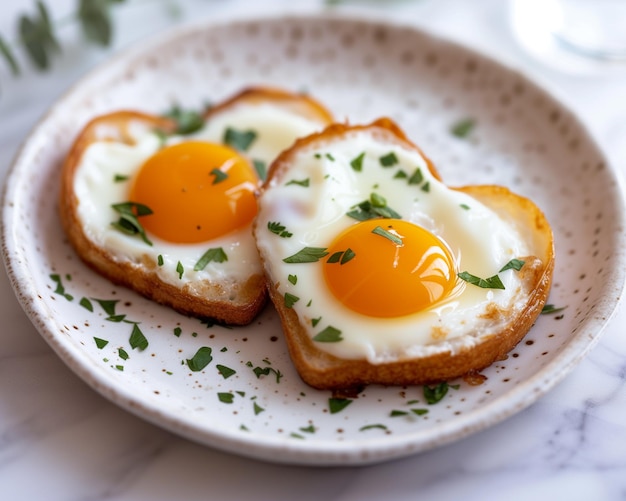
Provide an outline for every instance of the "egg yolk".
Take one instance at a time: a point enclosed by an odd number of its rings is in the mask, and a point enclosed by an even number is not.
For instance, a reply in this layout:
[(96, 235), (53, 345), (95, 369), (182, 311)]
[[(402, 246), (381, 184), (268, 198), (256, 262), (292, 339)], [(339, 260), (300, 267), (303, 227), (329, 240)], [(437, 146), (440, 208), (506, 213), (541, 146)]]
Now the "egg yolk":
[(140, 221), (145, 230), (164, 240), (175, 243), (200, 243), (229, 233), (250, 223), (257, 213), (257, 205), (254, 193), (259, 180), (248, 162), (234, 150), (222, 145), (204, 142), (190, 141), (163, 148), (145, 162), (135, 177), (130, 193), (131, 201), (145, 205), (152, 210), (152, 214), (141, 217)]
[[(457, 276), (453, 257), (445, 244), (428, 230), (407, 221), (396, 219), (372, 219), (355, 224), (338, 235), (327, 250), (329, 254), (323, 265), (323, 272), (327, 285), (336, 298), (349, 308), (364, 315), (389, 318), (402, 316), (418, 312), (446, 297), (454, 290)], [(339, 260), (330, 258), (337, 253), (341, 253)]]

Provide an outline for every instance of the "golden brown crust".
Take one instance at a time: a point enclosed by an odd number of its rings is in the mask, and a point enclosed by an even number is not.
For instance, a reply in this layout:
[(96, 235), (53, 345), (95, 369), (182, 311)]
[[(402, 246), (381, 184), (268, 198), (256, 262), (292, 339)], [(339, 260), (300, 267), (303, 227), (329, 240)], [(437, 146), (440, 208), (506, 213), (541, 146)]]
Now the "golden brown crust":
[[(531, 327), (540, 313), (547, 299), (551, 284), (554, 265), (554, 253), (552, 232), (547, 220), (539, 208), (531, 201), (499, 186), (469, 186), (456, 189), (476, 198), (516, 225), (537, 250), (536, 256), (527, 256), (523, 272), (529, 291), (529, 299), (522, 311), (506, 321), (504, 328), (497, 334), (480, 339), (475, 347), (443, 351), (431, 355), (374, 365), (365, 360), (351, 360), (341, 359), (320, 350), (314, 345), (294, 310), (286, 307), (283, 295), (278, 290), (278, 284), (270, 284), (269, 293), (281, 319), (290, 355), (302, 379), (311, 386), (321, 389), (347, 389), (375, 383), (389, 385), (425, 384), (454, 378), (480, 370), (503, 358), (521, 340)], [(419, 151), (390, 120), (383, 119), (366, 126), (332, 125), (320, 134), (302, 139), (291, 149), (284, 152), (271, 167), (264, 189), (268, 189), (273, 178), (282, 176), (299, 149), (309, 147), (321, 140), (325, 143), (351, 131), (367, 129), (394, 142), (400, 142)], [(488, 314), (499, 316), (507, 313), (494, 310)], [(435, 167), (429, 164), (432, 172), (436, 174)]]
[[(74, 191), (74, 177), (81, 158), (88, 146), (96, 141), (115, 141), (133, 145), (132, 129), (138, 126), (150, 130), (159, 129), (168, 134), (176, 131), (176, 124), (173, 120), (133, 111), (119, 111), (95, 118), (85, 126), (75, 141), (63, 164), (59, 207), (61, 222), (71, 244), (83, 261), (96, 271), (117, 284), (126, 286), (157, 302), (167, 305), (185, 314), (201, 317), (209, 317), (228, 324), (243, 325), (250, 323), (266, 303), (267, 297), (265, 277), (261, 274), (252, 274), (244, 283), (218, 283), (206, 282), (193, 284), (193, 291), (190, 286), (177, 287), (162, 281), (155, 271), (154, 263), (148, 262), (138, 263), (117, 260), (114, 256), (94, 243), (84, 232), (78, 217), (78, 200)], [(332, 117), (329, 111), (313, 98), (273, 88), (254, 87), (243, 90), (205, 113), (207, 119), (231, 107), (244, 103), (248, 104), (270, 102), (299, 114), (321, 124), (331, 123)]]

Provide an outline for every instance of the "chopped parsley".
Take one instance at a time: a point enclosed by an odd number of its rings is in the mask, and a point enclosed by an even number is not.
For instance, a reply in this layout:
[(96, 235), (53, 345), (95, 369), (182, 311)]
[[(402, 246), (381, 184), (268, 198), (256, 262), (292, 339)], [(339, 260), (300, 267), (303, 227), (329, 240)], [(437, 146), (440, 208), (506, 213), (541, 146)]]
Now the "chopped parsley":
[(361, 154), (356, 157), (352, 160), (351, 159), (350, 165), (354, 171), (359, 172), (363, 171), (362, 170), (363, 162), (365, 156), (365, 152), (362, 152)]
[(253, 402), (253, 406), (254, 414), (257, 415), (264, 411), (265, 409), (258, 404), (257, 402)]
[(191, 359), (186, 359), (186, 362), (190, 370), (196, 372), (203, 370), (213, 359), (212, 354), (212, 348), (204, 346), (197, 350), (197, 351)]
[(288, 280), (292, 285), (296, 285), (297, 281), (297, 275), (289, 274), (288, 276)]
[(80, 299), (79, 305), (91, 312), (93, 312), (93, 306), (91, 302), (88, 298), (84, 297)]
[(283, 262), (288, 263), (307, 263), (316, 262), (327, 255), (328, 255), (327, 248), (311, 247), (305, 247), (293, 255), (283, 259)]
[(448, 392), (449, 387), (448, 382), (444, 381), (434, 386), (427, 385), (423, 386), (423, 394), (426, 401), (429, 405), (435, 404), (442, 400)]
[(177, 262), (176, 271), (179, 275), (179, 279), (181, 279), (184, 273), (184, 267), (180, 261)]
[(300, 299), (299, 297), (287, 292), (284, 295), (284, 303), (286, 308), (292, 308), (295, 303)]
[[(186, 110), (175, 104), (169, 111), (164, 114), (164, 116), (173, 120), (176, 122), (176, 128), (175, 132), (178, 134), (185, 135), (191, 134), (201, 129), (204, 125), (204, 119), (201, 113), (191, 110)], [(158, 131), (162, 133), (164, 131)]]
[(290, 181), (286, 183), (286, 186), (292, 185), (296, 185), (304, 187), (309, 187), (310, 183), (310, 178), (305, 178), (307, 179), (299, 180), (290, 180)]
[(163, 266), (164, 262), (164, 259), (162, 255), (160, 253), (157, 257), (157, 265), (159, 266)]
[(239, 151), (244, 152), (248, 150), (257, 137), (257, 133), (253, 130), (242, 131), (229, 127), (224, 131), (223, 141), (226, 145), (230, 146)]
[(258, 176), (260, 180), (264, 181), (266, 179), (267, 175), (267, 166), (265, 162), (261, 160), (257, 159), (253, 159), (253, 165)]
[(106, 340), (96, 337), (93, 337), (94, 340), (98, 349), (101, 349), (105, 347), (109, 342), (110, 341)]
[(234, 396), (232, 393), (220, 392), (217, 395), (220, 402), (228, 404), (232, 404), (234, 400)]
[(471, 284), (482, 288), (497, 289), (505, 289), (505, 288), (498, 275), (491, 276), (485, 279), (473, 275), (466, 271), (458, 273), (458, 277), (467, 282)]
[(113, 181), (116, 183), (127, 181), (130, 177), (131, 176), (119, 174), (115, 174), (114, 177)]
[(233, 375), (236, 374), (236, 370), (235, 370), (223, 365), (217, 364), (216, 367), (220, 375), (225, 379), (227, 379)]
[(409, 177), (408, 182), (409, 185), (420, 184), (423, 182), (424, 178), (423, 174), (420, 168), (417, 168), (413, 174)]
[(475, 127), (476, 124), (474, 119), (468, 118), (460, 120), (451, 126), (450, 131), (453, 136), (463, 139), (468, 137)]
[(555, 305), (551, 304), (545, 304), (543, 308), (542, 309), (541, 314), (552, 314), (557, 313), (562, 311), (567, 307), (556, 307)]
[(129, 343), (132, 349), (138, 349), (139, 351), (143, 351), (148, 347), (149, 343), (147, 339), (137, 324), (133, 324), (133, 328), (129, 339)]
[(328, 402), (329, 408), (331, 414), (335, 414), (342, 411), (351, 404), (353, 400), (345, 398), (329, 398)]
[(139, 222), (138, 218), (144, 216), (152, 214), (153, 212), (150, 208), (142, 204), (131, 202), (123, 202), (125, 203), (112, 204), (111, 206), (120, 216), (119, 221), (111, 223), (113, 227), (125, 234), (132, 235), (139, 235), (145, 243), (151, 246), (152, 242), (148, 238), (143, 227)]
[(386, 167), (390, 167), (398, 163), (398, 159), (394, 152), (391, 152), (387, 154), (379, 158), (379, 159), (381, 166)]
[(396, 235), (386, 230), (380, 226), (376, 226), (371, 232), (375, 234), (386, 238), (395, 244), (399, 246), (404, 246), (402, 239)]
[(215, 168), (211, 170), (209, 174), (215, 176), (215, 177), (212, 184), (214, 185), (224, 181), (228, 178), (228, 174), (218, 168)]
[(292, 234), (291, 232), (287, 231), (285, 226), (278, 222), (268, 222), (267, 228), (273, 233), (278, 235), (283, 238), (289, 238), (293, 235)]
[(511, 269), (512, 269), (516, 271), (522, 270), (521, 269), (525, 263), (525, 261), (517, 259), (512, 259), (498, 271), (501, 272)]
[(215, 262), (220, 263), (228, 261), (228, 257), (222, 247), (216, 248), (210, 248), (205, 252), (194, 266), (194, 271), (200, 271), (204, 269), (210, 262)]
[(313, 337), (313, 340), (319, 342), (338, 342), (344, 340), (341, 336), (341, 331), (331, 326), (328, 326)]
[(339, 251), (334, 253), (328, 258), (327, 263), (332, 264), (339, 262), (342, 265), (348, 262), (354, 258), (356, 254), (352, 249), (349, 248), (344, 251)]
[(346, 213), (346, 215), (359, 221), (363, 221), (378, 218), (387, 218), (402, 219), (401, 215), (387, 205), (386, 199), (378, 194), (372, 193), (369, 200), (364, 201), (352, 207), (350, 211)]

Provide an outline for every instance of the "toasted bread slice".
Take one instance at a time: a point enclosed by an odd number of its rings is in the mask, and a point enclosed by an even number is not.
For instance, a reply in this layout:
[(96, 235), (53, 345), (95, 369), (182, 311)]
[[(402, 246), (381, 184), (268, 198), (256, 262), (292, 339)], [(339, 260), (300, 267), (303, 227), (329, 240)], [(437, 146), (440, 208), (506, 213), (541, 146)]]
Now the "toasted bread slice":
[[(87, 227), (90, 212), (110, 214), (111, 204), (127, 201), (122, 199), (99, 202), (101, 206), (84, 199), (78, 186), (79, 173), (88, 152), (95, 145), (113, 145), (120, 148), (138, 149), (147, 136), (175, 136), (179, 125), (174, 120), (132, 111), (119, 111), (97, 117), (87, 124), (76, 139), (64, 162), (61, 175), (60, 218), (69, 241), (83, 261), (93, 269), (115, 283), (126, 286), (159, 303), (169, 306), (182, 313), (193, 316), (210, 318), (226, 324), (243, 325), (250, 323), (267, 301), (266, 283), (252, 237), (250, 225), (228, 236), (233, 239), (232, 248), (245, 248), (246, 252), (228, 256), (228, 269), (218, 267), (217, 273), (193, 271), (193, 263), (178, 275), (173, 269), (177, 262), (184, 262), (172, 245), (161, 253), (155, 250), (159, 239), (149, 235), (154, 247), (134, 254), (119, 249), (126, 241), (137, 240), (137, 236), (118, 234), (113, 239), (100, 235), (102, 228)], [(322, 128), (331, 121), (331, 115), (323, 106), (312, 98), (276, 89), (250, 88), (210, 109), (204, 116), (207, 123), (236, 108), (246, 107), (250, 109), (259, 104), (286, 111), (295, 117), (309, 119), (312, 129)], [(115, 217), (111, 215), (104, 217), (99, 226), (109, 228)], [(94, 175), (107, 181), (114, 176), (110, 173), (98, 172), (96, 167)], [(170, 250), (172, 253), (169, 275), (164, 274)], [(191, 252), (195, 252), (194, 261), (200, 257), (202, 250), (196, 245)], [(288, 147), (295, 138), (285, 137), (281, 147)], [(214, 246), (210, 240), (204, 248)], [(239, 263), (236, 256), (242, 256)]]
[[(274, 162), (259, 197), (259, 211), (254, 229), (257, 245), (268, 277), (270, 297), (280, 315), (290, 355), (302, 379), (315, 388), (341, 390), (370, 384), (399, 385), (424, 384), (447, 380), (478, 371), (503, 358), (528, 332), (545, 304), (551, 285), (554, 263), (553, 235), (547, 219), (534, 203), (499, 186), (444, 187), (433, 165), (391, 120), (381, 119), (369, 125), (357, 126), (334, 124), (322, 132), (300, 140)], [(469, 213), (507, 234), (513, 250), (503, 249), (520, 270), (497, 271), (506, 263), (493, 263), (494, 271), (506, 284), (506, 291), (483, 288), (457, 278), (459, 294), (468, 294), (467, 313), (454, 308), (445, 298), (434, 305), (442, 308), (393, 318), (379, 318), (352, 311), (333, 295), (322, 275), (323, 266), (350, 266), (359, 258), (359, 250), (351, 262), (330, 265), (329, 256), (324, 254), (337, 233), (358, 222), (345, 215), (360, 201), (348, 185), (367, 173), (374, 174), (360, 185), (369, 187), (363, 197), (375, 186), (395, 210), (409, 214), (408, 219), (420, 224), (429, 224), (418, 208), (425, 207), (414, 201), (447, 194), (456, 202), (437, 215), (455, 213), (462, 223), (435, 221), (428, 228), (453, 247), (459, 275), (468, 266), (481, 266), (479, 257), (467, 257), (482, 245), (478, 237), (472, 248), (463, 248), (463, 240), (476, 235), (470, 228)], [(359, 155), (369, 143), (374, 144), (373, 151), (397, 153), (398, 165), (380, 165)], [(407, 172), (400, 176), (404, 159), (422, 167), (419, 183)], [(295, 250), (309, 249), (309, 255), (299, 261), (292, 259)], [(288, 238), (268, 234), (267, 227), (287, 233)], [(293, 184), (293, 180), (302, 181), (304, 171), (308, 177), (307, 188)], [(371, 293), (381, 300), (388, 291), (371, 289)], [(427, 323), (426, 315), (437, 317), (433, 323)], [(409, 189), (405, 206), (401, 193)], [(465, 295), (452, 297), (462, 303)], [(343, 207), (336, 201), (346, 197)], [(454, 235), (447, 231), (446, 227), (454, 227)], [(306, 227), (313, 220), (318, 226)], [(492, 256), (487, 245), (484, 252)], [(315, 209), (321, 202), (323, 210)]]

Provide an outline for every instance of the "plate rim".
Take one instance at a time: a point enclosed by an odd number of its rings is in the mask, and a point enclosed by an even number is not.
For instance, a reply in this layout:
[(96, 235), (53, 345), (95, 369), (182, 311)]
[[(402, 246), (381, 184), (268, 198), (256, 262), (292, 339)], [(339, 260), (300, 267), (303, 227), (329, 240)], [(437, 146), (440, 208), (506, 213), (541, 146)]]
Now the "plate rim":
[[(281, 463), (317, 465), (349, 465), (368, 464), (406, 456), (444, 445), (497, 424), (531, 405), (562, 381), (598, 342), (618, 309), (626, 284), (626, 267), (620, 267), (606, 293), (602, 308), (587, 319), (585, 324), (539, 373), (478, 409), (466, 412), (450, 421), (436, 424), (445, 431), (435, 440), (428, 437), (432, 430), (364, 439), (356, 441), (344, 440), (292, 441), (286, 436), (275, 436), (215, 433), (207, 429), (198, 430), (178, 417), (162, 411), (158, 405), (132, 398), (132, 392), (109, 381), (101, 370), (95, 370), (81, 361), (80, 350), (58, 338), (59, 334), (47, 320), (43, 306), (35, 300), (37, 291), (20, 260), (20, 252), (11, 236), (14, 208), (11, 204), (13, 187), (19, 183), (20, 167), (37, 141), (41, 130), (77, 91), (95, 84), (118, 66), (150, 52), (158, 47), (211, 28), (270, 22), (323, 22), (328, 20), (351, 23), (358, 22), (393, 30), (404, 29), (418, 33), (434, 43), (445, 45), (487, 61), (493, 66), (513, 74), (543, 94), (567, 113), (607, 165), (605, 175), (617, 185), (619, 217), (615, 227), (621, 229), (611, 236), (620, 244), (617, 260), (625, 261), (626, 236), (624, 220), (625, 187), (621, 175), (610, 163), (591, 131), (567, 105), (553, 95), (546, 87), (509, 64), (477, 50), (419, 27), (392, 19), (381, 19), (365, 13), (311, 12), (297, 11), (251, 17), (243, 15), (187, 23), (149, 37), (113, 54), (72, 84), (45, 112), (26, 136), (9, 166), (2, 191), (2, 214), (1, 225), (3, 259), (10, 284), (23, 310), (38, 332), (66, 365), (95, 391), (120, 407), (151, 423), (202, 444), (245, 456)], [(617, 299), (610, 306), (608, 298)], [(580, 347), (585, 336), (590, 338)]]

